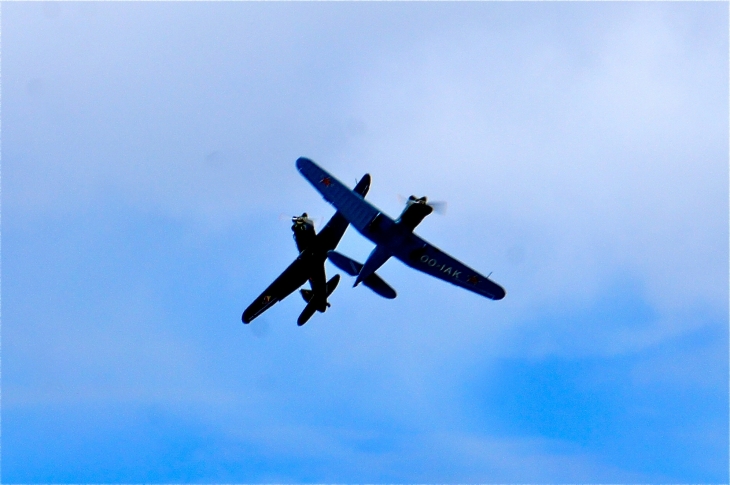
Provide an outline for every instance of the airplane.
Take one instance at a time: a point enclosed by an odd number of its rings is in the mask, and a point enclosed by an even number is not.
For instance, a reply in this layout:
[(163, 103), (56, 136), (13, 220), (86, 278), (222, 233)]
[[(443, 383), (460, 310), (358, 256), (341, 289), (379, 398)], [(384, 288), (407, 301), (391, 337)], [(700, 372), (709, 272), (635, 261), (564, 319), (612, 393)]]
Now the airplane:
[[(299, 255), (272, 284), (267, 287), (242, 314), (242, 322), (246, 325), (276, 303), (282, 300), (309, 280), (312, 289), (301, 289), (300, 293), (307, 304), (297, 320), (299, 326), (303, 326), (316, 311), (324, 312), (330, 305), (326, 298), (335, 290), (340, 278), (339, 273), (327, 282), (324, 266), (329, 251), (335, 248), (343, 236), (349, 224), (346, 218), (338, 211), (332, 217), (320, 232), (316, 233), (313, 222), (306, 213), (292, 218), (292, 229)], [(374, 273), (362, 283), (384, 294), (396, 293)], [(356, 185), (353, 193), (362, 198), (367, 194), (370, 184), (370, 174), (365, 174)]]
[(333, 176), (307, 158), (301, 157), (295, 162), (299, 171), (329, 203), (333, 205), (360, 233), (377, 245), (363, 265), (333, 250), (328, 255), (330, 261), (345, 272), (356, 277), (355, 286), (365, 281), (390, 258), (394, 256), (408, 266), (493, 300), (501, 300), (506, 294), (504, 288), (420, 238), (412, 232), (420, 222), (433, 211), (433, 206), (429, 205), (426, 197), (409, 197), (405, 208), (395, 221), (365, 200), (362, 195), (350, 190)]

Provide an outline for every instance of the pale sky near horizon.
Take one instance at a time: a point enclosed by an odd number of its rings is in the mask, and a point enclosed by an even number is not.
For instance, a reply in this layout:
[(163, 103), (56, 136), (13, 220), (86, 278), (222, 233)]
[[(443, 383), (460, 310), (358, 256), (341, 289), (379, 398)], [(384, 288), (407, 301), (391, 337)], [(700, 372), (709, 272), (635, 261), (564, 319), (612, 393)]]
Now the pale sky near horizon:
[[(193, 2), (2, 3), (2, 482), (7, 483), (299, 483), (678, 483), (728, 482), (728, 3), (719, 2), (371, 2)], [(293, 167), (297, 156), (308, 156), (350, 186), (366, 171), (374, 179), (367, 199), (394, 218), (403, 208), (397, 197), (414, 194), (448, 202), (447, 214), (430, 216), (415, 230), (420, 236), (503, 285), (508, 295), (492, 302), (390, 260), (378, 273), (399, 292), (396, 300), (383, 300), (344, 275), (327, 311), (296, 327), (304, 302), (296, 293), (244, 327), (240, 312), (297, 256), (287, 218), (306, 211), (320, 222), (335, 213)], [(337, 250), (363, 262), (373, 246), (350, 227)]]

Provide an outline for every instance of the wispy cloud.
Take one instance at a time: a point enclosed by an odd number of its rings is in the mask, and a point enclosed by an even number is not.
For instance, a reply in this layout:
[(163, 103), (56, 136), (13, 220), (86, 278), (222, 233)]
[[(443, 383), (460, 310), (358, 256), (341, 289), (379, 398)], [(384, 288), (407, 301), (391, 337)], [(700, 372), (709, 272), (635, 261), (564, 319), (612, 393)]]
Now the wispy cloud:
[[(713, 482), (727, 480), (728, 111), (727, 5), (714, 3), (223, 3), (3, 5), (3, 478), (7, 481), (287, 481)], [(333, 307), (300, 329), (293, 324), (303, 302), (294, 294), (247, 327), (240, 325), (241, 309), (296, 256), (288, 227), (276, 219), (304, 211), (325, 218), (334, 212), (298, 175), (292, 163), (300, 155), (312, 157), (349, 185), (367, 171), (374, 177), (368, 199), (394, 217), (401, 208), (396, 195), (425, 195), (450, 202), (447, 216), (429, 218), (416, 231), (430, 242), (493, 277), (507, 288), (507, 299), (490, 303), (392, 261), (380, 271), (400, 294), (391, 302), (345, 284), (332, 296)], [(373, 246), (349, 229), (340, 249), (363, 260)]]

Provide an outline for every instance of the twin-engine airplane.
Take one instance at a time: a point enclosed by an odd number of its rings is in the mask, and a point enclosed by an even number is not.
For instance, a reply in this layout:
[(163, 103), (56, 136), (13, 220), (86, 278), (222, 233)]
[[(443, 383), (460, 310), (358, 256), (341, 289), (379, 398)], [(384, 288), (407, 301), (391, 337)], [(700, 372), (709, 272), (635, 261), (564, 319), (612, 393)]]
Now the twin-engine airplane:
[[(356, 277), (355, 286), (362, 282), (367, 285), (368, 281), (375, 273), (390, 257), (394, 256), (411, 267), (491, 299), (499, 300), (505, 297), (505, 290), (499, 285), (443, 252), (414, 234), (413, 230), (434, 208), (428, 204), (426, 196), (419, 198), (411, 196), (399, 218), (395, 221), (364, 200), (363, 194), (350, 190), (334, 177), (310, 160), (302, 157), (296, 161), (296, 166), (302, 174), (341, 215), (364, 236), (377, 245), (363, 265), (334, 251), (329, 252), (330, 261), (345, 272)], [(392, 293), (395, 298), (395, 292), (385, 285)]]
[[(306, 213), (292, 218), (292, 229), (299, 255), (284, 271), (242, 314), (242, 320), (246, 325), (276, 303), (286, 297), (309, 280), (312, 289), (302, 289), (300, 292), (307, 305), (300, 315), (297, 322), (301, 327), (316, 311), (323, 312), (330, 306), (326, 298), (335, 290), (340, 278), (338, 274), (326, 282), (324, 263), (329, 252), (335, 248), (343, 236), (348, 226), (347, 220), (338, 210), (319, 233), (315, 231), (313, 222)], [(363, 280), (364, 284), (383, 296), (394, 298), (396, 293), (374, 273)], [(365, 174), (355, 187), (353, 193), (362, 198), (367, 194), (370, 183), (370, 174)]]

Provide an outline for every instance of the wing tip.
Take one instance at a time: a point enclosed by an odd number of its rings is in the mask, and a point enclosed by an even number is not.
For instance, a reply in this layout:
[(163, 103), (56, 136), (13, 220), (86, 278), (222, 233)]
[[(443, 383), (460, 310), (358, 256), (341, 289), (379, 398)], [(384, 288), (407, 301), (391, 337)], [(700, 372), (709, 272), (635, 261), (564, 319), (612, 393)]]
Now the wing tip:
[(305, 157), (300, 157), (296, 160), (295, 164), (298, 170), (301, 171), (308, 165), (312, 165), (315, 163), (309, 159)]

